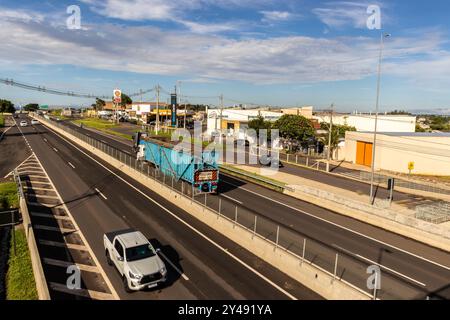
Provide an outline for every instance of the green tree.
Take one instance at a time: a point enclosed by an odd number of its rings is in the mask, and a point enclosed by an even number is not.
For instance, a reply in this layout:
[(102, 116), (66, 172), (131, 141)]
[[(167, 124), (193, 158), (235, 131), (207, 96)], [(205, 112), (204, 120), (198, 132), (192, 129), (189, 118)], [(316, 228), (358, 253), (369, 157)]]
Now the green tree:
[(386, 113), (389, 115), (412, 115), (411, 113), (403, 110), (395, 110), (390, 112)]
[[(122, 106), (120, 107), (126, 107), (128, 105), (133, 103), (132, 99), (129, 96), (124, 93), (123, 92), (121, 96), (121, 100), (122, 100), (120, 105)], [(114, 97), (112, 99), (114, 102)]]
[(272, 125), (271, 122), (265, 120), (263, 116), (262, 116), (260, 112), (256, 118), (249, 121), (248, 125), (249, 129), (251, 129), (255, 130), (258, 137), (259, 137), (260, 130), (267, 130), (267, 136), (270, 137), (270, 130)]
[(15, 113), (15, 110), (14, 105), (11, 101), (7, 100), (2, 100), (1, 98), (0, 103), (0, 113)]
[(279, 133), (282, 138), (293, 140), (296, 140), (300, 142), (306, 142), (309, 138), (313, 137), (315, 132), (314, 128), (312, 124), (309, 120), (302, 116), (298, 115), (284, 115), (274, 123), (273, 128), (279, 130)]
[(34, 103), (30, 104), (27, 104), (27, 105), (23, 107), (23, 110), (31, 112), (38, 110), (39, 110), (39, 105)]
[(356, 128), (351, 126), (345, 125), (333, 125), (331, 137), (331, 144), (329, 143), (330, 139), (329, 130), (329, 124), (327, 123), (321, 123), (321, 128), (322, 130), (326, 130), (328, 133), (318, 138), (326, 146), (330, 145), (331, 147), (331, 155), (337, 147), (339, 143), (340, 139), (344, 138), (345, 137), (345, 133), (349, 131), (356, 131)]
[(96, 111), (100, 111), (103, 110), (103, 109), (106, 104), (104, 100), (97, 98), (96, 97), (96, 101), (94, 105), (93, 103), (92, 106)]
[(418, 124), (416, 124), (415, 132), (428, 132)]

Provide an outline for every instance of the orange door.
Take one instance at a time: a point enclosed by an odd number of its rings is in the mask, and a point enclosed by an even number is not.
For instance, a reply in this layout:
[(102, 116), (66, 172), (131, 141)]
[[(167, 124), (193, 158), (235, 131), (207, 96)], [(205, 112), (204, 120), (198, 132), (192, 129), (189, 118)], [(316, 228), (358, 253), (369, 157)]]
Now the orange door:
[(373, 144), (371, 143), (365, 143), (365, 152), (364, 161), (364, 165), (370, 167), (372, 166)]
[(365, 159), (365, 143), (363, 142), (357, 141), (356, 161), (356, 164), (360, 165), (364, 165)]

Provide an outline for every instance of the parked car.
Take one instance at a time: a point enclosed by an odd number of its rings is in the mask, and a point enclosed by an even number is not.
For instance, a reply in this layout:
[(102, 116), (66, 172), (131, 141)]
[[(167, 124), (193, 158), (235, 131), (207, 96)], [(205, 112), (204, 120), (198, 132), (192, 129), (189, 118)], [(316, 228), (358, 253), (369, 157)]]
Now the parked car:
[(36, 125), (40, 123), (38, 120), (34, 119), (31, 120), (31, 125)]
[(22, 127), (26, 127), (28, 125), (27, 121), (23, 120), (20, 122), (20, 126)]
[(140, 232), (133, 229), (127, 229), (104, 234), (104, 245), (107, 263), (116, 267), (122, 277), (124, 288), (126, 292), (130, 292), (142, 290), (146, 288), (153, 288), (165, 282), (167, 278), (167, 270), (164, 263), (158, 255), (159, 250), (155, 250), (145, 236)]

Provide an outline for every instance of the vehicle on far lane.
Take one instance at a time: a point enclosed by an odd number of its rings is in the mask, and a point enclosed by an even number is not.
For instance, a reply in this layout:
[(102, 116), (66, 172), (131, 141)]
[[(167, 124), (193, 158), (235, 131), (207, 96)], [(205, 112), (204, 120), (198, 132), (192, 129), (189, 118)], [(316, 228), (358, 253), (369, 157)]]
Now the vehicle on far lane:
[(22, 127), (26, 127), (28, 125), (27, 121), (23, 120), (20, 122), (20, 126)]
[(31, 125), (36, 125), (40, 123), (38, 120), (34, 119), (31, 120)]
[(153, 288), (165, 282), (167, 278), (167, 270), (164, 263), (158, 255), (159, 249), (155, 250), (145, 236), (140, 232), (133, 229), (127, 229), (104, 234), (104, 245), (106, 257), (108, 265), (115, 265), (121, 276), (124, 286), (125, 292), (130, 292), (142, 290), (146, 288)]

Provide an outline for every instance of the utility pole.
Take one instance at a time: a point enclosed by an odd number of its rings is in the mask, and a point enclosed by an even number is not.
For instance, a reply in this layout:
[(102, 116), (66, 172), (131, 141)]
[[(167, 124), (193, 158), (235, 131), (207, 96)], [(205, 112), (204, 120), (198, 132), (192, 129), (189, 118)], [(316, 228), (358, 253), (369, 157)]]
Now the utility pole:
[(370, 203), (373, 204), (375, 203), (374, 198), (374, 181), (375, 167), (376, 153), (377, 131), (378, 122), (379, 104), (380, 99), (381, 79), (381, 69), (383, 57), (384, 39), (390, 37), (390, 34), (382, 33), (381, 35), (380, 46), (379, 59), (378, 68), (377, 91), (376, 105), (375, 122), (374, 135), (372, 153), (371, 175), (370, 194)]
[(223, 115), (224, 101), (224, 97), (222, 93), (220, 96), (220, 132), (222, 132), (222, 123)]
[(160, 88), (159, 83), (156, 88), (157, 94), (156, 116), (156, 127), (155, 129), (157, 136), (159, 132), (159, 125), (160, 120), (159, 115), (159, 111), (160, 93)]
[(326, 171), (329, 172), (330, 170), (331, 151), (331, 144), (332, 136), (333, 122), (334, 104), (332, 104), (331, 107), (330, 120), (329, 133), (329, 137), (327, 155), (327, 160)]

